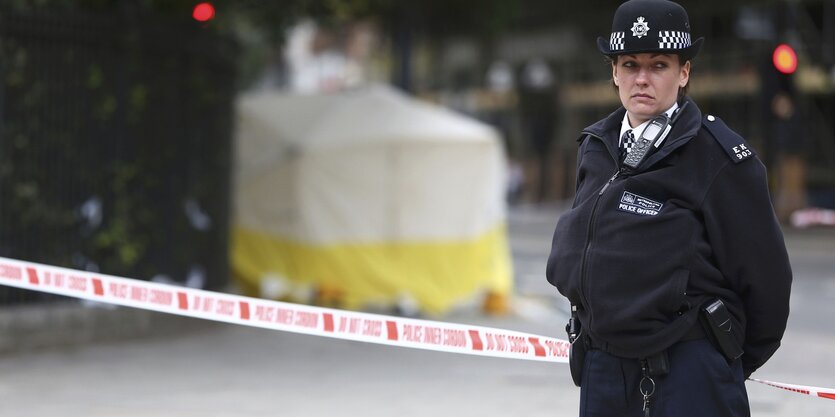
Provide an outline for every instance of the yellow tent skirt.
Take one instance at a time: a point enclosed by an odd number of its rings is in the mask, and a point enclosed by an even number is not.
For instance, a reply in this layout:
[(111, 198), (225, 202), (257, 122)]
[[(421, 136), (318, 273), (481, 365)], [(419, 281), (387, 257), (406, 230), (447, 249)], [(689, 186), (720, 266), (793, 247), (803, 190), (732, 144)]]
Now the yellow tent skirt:
[[(431, 315), (441, 315), (458, 306), (480, 300), (488, 312), (500, 313), (505, 311), (513, 285), (506, 226), (502, 223), (486, 233), (471, 239), (435, 241), (320, 244), (305, 243), (240, 227), (233, 228), (232, 266), (235, 279), (248, 295), (287, 299), (291, 301), (307, 302), (312, 300), (293, 299), (292, 295), (302, 288), (310, 289), (317, 303), (350, 309), (364, 309), (370, 306), (393, 306), (404, 299), (413, 300), (421, 312)], [(281, 288), (281, 292), (264, 292), (270, 282)]]

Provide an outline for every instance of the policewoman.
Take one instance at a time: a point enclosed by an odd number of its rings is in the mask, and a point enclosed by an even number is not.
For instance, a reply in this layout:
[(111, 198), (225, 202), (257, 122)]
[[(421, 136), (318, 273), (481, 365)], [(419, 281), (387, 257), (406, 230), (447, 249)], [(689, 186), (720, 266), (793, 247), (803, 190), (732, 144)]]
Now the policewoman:
[(581, 389), (580, 416), (683, 416), (706, 417), (751, 415), (744, 380), (769, 359), (779, 346), (788, 319), (791, 272), (783, 237), (770, 202), (765, 168), (747, 142), (715, 116), (702, 114), (697, 104), (686, 95), (693, 61), (704, 39), (693, 39), (687, 13), (679, 4), (664, 0), (629, 0), (615, 11), (610, 36), (598, 38), (598, 49), (611, 60), (612, 75), (622, 106), (605, 118), (584, 129), (579, 137), (576, 195), (572, 207), (558, 221), (547, 266), (546, 277), (572, 305), (572, 317), (567, 328), (571, 342), (571, 374)]

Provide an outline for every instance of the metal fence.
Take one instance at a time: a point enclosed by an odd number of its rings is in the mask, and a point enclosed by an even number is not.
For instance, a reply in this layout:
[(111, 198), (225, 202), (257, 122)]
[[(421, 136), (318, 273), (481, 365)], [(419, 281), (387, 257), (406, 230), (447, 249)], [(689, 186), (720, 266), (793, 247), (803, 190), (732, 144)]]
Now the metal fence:
[[(226, 284), (229, 266), (227, 257), (232, 123), (236, 44), (190, 21), (163, 21), (152, 16), (116, 11), (111, 14), (0, 10), (0, 256), (146, 279), (170, 280), (213, 289)], [(46, 298), (0, 287), (0, 305)]]

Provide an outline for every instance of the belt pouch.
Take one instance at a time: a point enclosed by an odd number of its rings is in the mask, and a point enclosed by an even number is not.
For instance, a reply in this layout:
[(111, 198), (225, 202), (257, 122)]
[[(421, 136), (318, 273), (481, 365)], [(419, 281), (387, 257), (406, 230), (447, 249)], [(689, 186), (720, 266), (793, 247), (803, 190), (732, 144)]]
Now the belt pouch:
[(701, 307), (700, 318), (708, 336), (714, 343), (723, 355), (730, 361), (737, 359), (742, 356), (743, 350), (738, 341), (736, 334), (737, 330), (733, 325), (730, 314), (727, 309), (722, 300), (716, 299), (705, 304)]

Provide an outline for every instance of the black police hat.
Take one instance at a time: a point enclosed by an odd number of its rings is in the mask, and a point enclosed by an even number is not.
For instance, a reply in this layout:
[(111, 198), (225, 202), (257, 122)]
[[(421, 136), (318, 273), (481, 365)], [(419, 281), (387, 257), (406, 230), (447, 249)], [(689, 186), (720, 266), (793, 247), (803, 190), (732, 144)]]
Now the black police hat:
[(620, 5), (614, 15), (611, 33), (608, 40), (599, 36), (597, 40), (598, 49), (605, 55), (609, 56), (650, 52), (680, 54), (686, 59), (691, 59), (696, 56), (702, 45), (704, 38), (700, 37), (691, 43), (690, 25), (687, 13), (683, 7), (674, 2), (666, 0), (630, 0)]

